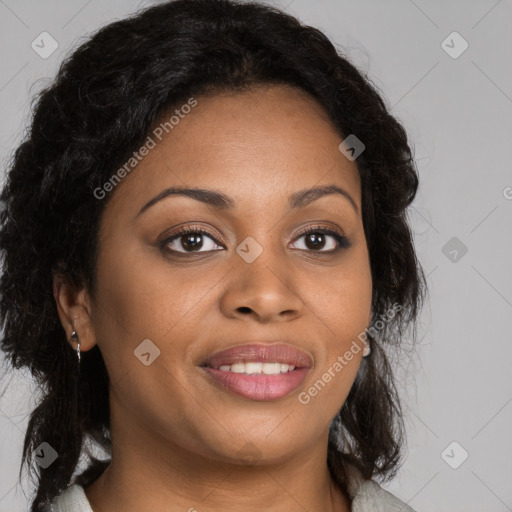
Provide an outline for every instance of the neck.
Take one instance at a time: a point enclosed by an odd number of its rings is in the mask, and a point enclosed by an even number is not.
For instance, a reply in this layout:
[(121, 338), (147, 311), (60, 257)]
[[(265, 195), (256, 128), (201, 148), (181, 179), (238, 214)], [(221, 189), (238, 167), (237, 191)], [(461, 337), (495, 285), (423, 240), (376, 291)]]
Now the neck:
[(300, 510), (321, 510), (325, 512), (350, 512), (350, 500), (332, 479), (326, 463), (328, 432), (305, 449), (282, 461), (265, 464), (262, 460), (255, 466), (209, 459), (175, 444), (142, 427), (135, 432), (115, 427), (124, 423), (113, 421), (112, 426), (112, 463), (97, 480), (85, 488), (86, 495), (94, 512), (132, 512), (149, 509), (153, 512), (215, 512), (219, 510), (243, 512), (290, 512)]

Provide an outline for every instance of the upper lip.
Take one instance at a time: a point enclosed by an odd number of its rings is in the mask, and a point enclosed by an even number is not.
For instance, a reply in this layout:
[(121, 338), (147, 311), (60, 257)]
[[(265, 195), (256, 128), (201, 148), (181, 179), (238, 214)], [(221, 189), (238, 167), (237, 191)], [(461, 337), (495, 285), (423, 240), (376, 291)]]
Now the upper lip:
[(265, 342), (253, 342), (251, 343), (235, 346), (215, 353), (207, 357), (203, 365), (212, 368), (218, 368), (223, 365), (229, 365), (242, 362), (277, 362), (283, 364), (294, 365), (296, 369), (301, 368), (311, 368), (313, 365), (313, 360), (310, 354), (286, 343), (277, 343), (269, 344)]

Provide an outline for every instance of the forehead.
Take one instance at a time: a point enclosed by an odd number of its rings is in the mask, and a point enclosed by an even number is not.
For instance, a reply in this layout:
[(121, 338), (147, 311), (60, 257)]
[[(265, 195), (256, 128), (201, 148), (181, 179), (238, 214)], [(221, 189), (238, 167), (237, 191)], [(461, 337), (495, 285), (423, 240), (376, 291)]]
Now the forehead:
[(356, 164), (344, 157), (338, 148), (342, 138), (320, 104), (304, 91), (293, 87), (277, 85), (273, 86), (260, 86), (242, 93), (225, 93), (194, 98), (198, 103), (186, 114), (174, 115), (179, 106), (163, 116), (161, 126), (174, 114), (172, 129), (167, 123), (167, 130), (159, 130), (159, 138), (152, 131), (149, 135), (154, 143), (147, 154), (116, 188), (109, 205), (111, 209), (137, 211), (149, 200), (167, 187), (185, 185), (220, 190), (234, 199), (235, 208), (269, 207), (271, 201), (283, 201), (296, 190), (323, 184), (336, 184), (349, 191), (356, 203), (360, 207), (360, 182)]

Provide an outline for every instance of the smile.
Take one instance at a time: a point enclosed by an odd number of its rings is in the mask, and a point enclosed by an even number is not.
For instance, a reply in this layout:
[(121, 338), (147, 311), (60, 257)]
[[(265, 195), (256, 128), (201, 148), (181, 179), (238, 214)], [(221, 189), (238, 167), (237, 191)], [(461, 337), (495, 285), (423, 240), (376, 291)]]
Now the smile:
[(244, 362), (227, 365), (221, 365), (218, 369), (222, 371), (248, 375), (274, 375), (286, 373), (294, 370), (295, 366), (290, 364), (282, 364), (278, 362), (251, 362), (243, 363)]
[(241, 397), (258, 401), (270, 401), (280, 399), (289, 395), (301, 385), (313, 364), (312, 358), (309, 354), (290, 345), (281, 343), (267, 344), (250, 343), (226, 349), (209, 356), (201, 367), (203, 373), (213, 385), (222, 391), (226, 391)]

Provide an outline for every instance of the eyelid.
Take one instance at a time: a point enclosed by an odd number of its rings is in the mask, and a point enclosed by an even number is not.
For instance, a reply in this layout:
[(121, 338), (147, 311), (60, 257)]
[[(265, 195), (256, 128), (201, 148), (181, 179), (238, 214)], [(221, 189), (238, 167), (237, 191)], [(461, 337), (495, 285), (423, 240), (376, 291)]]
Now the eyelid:
[(315, 230), (322, 231), (330, 233), (334, 233), (341, 236), (345, 236), (343, 232), (338, 228), (333, 225), (327, 224), (328, 225), (322, 224), (312, 224), (314, 225), (309, 225), (299, 231), (299, 233), (294, 237), (296, 238), (303, 235), (311, 232)]

